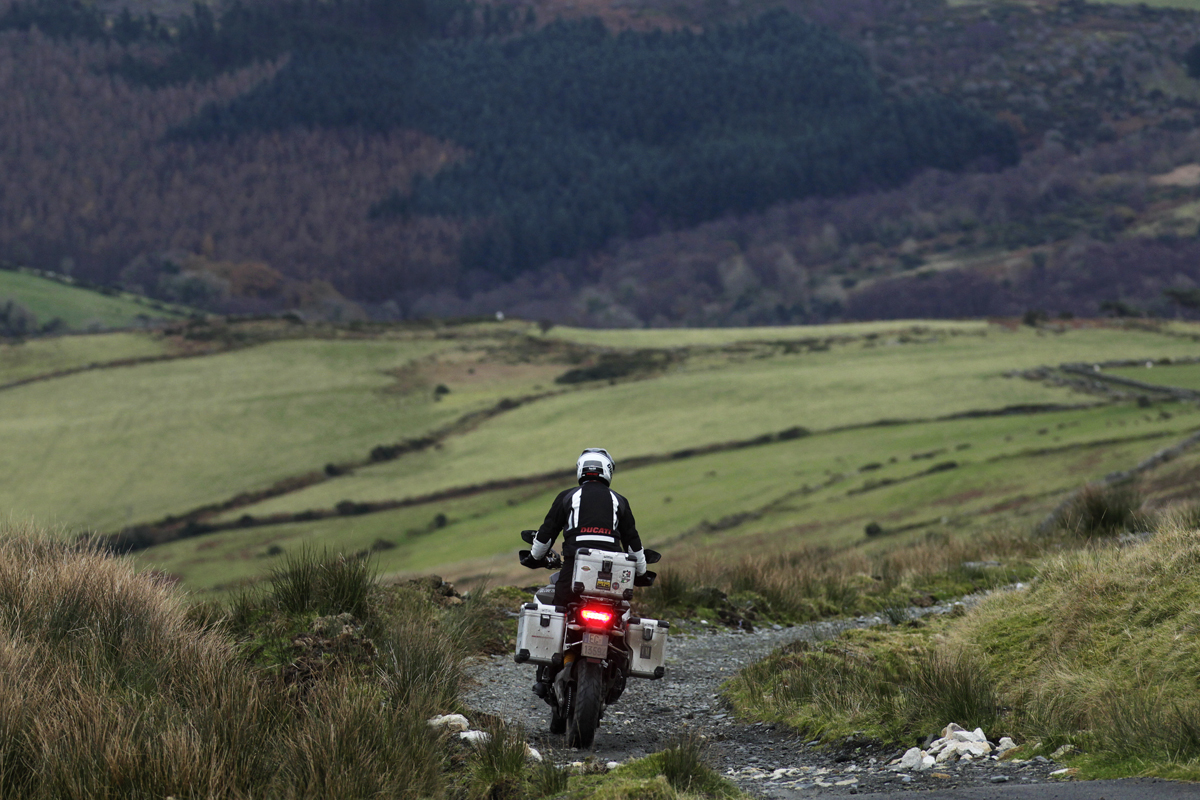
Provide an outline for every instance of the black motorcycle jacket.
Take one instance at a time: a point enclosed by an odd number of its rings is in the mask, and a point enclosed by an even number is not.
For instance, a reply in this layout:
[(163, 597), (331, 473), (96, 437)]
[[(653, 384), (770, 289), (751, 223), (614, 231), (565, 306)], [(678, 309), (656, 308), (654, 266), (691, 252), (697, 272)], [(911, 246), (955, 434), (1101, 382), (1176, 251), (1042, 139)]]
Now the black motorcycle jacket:
[(533, 542), (531, 553), (533, 558), (540, 559), (548, 552), (562, 531), (564, 537), (563, 548), (563, 561), (572, 561), (578, 548), (591, 548), (614, 552), (627, 552), (637, 558), (637, 574), (642, 575), (646, 570), (645, 556), (632, 512), (626, 498), (612, 490), (600, 480), (584, 481), (581, 486), (563, 491), (555, 499)]

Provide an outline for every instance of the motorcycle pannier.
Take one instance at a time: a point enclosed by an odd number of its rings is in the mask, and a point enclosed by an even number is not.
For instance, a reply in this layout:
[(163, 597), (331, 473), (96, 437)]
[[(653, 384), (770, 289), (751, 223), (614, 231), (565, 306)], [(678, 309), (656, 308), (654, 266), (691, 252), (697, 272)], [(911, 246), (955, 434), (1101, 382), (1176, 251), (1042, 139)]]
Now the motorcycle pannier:
[(632, 599), (636, 562), (635, 557), (628, 554), (582, 548), (575, 552), (574, 589), (578, 592), (587, 595), (620, 599)]
[(522, 606), (518, 620), (518, 627), (515, 657), (516, 663), (551, 664), (556, 655), (560, 661), (563, 650), (565, 627), (565, 613), (556, 607), (537, 603), (527, 603)]
[(630, 675), (634, 677), (655, 679), (660, 678), (665, 674), (665, 660), (669, 623), (664, 621), (634, 617), (630, 618), (626, 634), (626, 642), (631, 651), (631, 662)]

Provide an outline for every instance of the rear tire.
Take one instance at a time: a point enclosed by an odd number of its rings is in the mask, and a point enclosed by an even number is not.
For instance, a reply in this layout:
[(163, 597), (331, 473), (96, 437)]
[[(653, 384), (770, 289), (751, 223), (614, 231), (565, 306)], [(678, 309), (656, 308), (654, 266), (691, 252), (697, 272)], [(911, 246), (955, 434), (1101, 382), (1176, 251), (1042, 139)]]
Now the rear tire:
[(571, 705), (567, 729), (568, 746), (583, 749), (589, 748), (593, 745), (595, 733), (599, 723), (602, 708), (603, 686), (601, 666), (597, 664), (585, 662), (578, 669), (574, 695)]

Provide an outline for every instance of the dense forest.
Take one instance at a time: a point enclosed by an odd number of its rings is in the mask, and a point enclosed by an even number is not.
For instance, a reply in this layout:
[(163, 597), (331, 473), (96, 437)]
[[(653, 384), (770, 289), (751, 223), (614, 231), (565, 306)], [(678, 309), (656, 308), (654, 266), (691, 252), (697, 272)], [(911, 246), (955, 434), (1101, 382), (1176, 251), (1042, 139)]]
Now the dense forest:
[[(1200, 83), (1187, 76), (1186, 52), (1200, 39), (1200, 14), (1066, 2), (1036, 7), (948, 6), (940, 0), (782, 0), (789, 13), (763, 14), (767, 4), (674, 6), (664, 0), (468, 4), (454, 0), (241, 0), (164, 20), (141, 12), (133, 0), (118, 14), (73, 0), (0, 0), (0, 257), (213, 308), (248, 312), (299, 305), (314, 312), (398, 317), (505, 312), (590, 324), (769, 323), (922, 314), (1009, 313), (1194, 313), (1164, 295), (1200, 282), (1184, 264), (1195, 228), (1187, 212), (1197, 187), (1151, 185), (1146, 178), (1200, 159), (1194, 140)], [(1087, 263), (1128, 265), (1121, 282), (1085, 280)]]
[(471, 156), (375, 206), (376, 214), (429, 214), (483, 220), (483, 232), (466, 243), (465, 265), (508, 277), (551, 260), (596, 249), (612, 238), (692, 225), (729, 213), (746, 213), (805, 196), (842, 194), (897, 185), (922, 167), (960, 170), (970, 165), (1011, 166), (1020, 156), (1011, 127), (938, 96), (895, 101), (881, 93), (862, 55), (825, 29), (778, 12), (743, 25), (720, 26), (706, 33), (611, 34), (601, 23), (559, 23), (519, 38), (437, 42), (385, 52), (329, 47), (299, 54), (269, 83), (181, 128), (178, 136), (234, 136), (247, 131), (356, 125), (376, 130), (417, 129), (468, 148)]

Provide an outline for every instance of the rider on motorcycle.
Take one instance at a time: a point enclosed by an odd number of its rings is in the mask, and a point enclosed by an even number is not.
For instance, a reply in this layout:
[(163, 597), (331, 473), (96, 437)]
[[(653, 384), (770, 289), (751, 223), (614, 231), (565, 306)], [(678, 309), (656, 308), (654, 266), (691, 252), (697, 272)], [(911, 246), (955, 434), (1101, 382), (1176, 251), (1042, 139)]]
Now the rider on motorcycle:
[(577, 462), (578, 487), (563, 491), (555, 499), (531, 546), (530, 556), (533, 561), (541, 561), (551, 549), (560, 531), (564, 533), (563, 562), (555, 588), (554, 605), (565, 606), (577, 599), (573, 595), (574, 554), (578, 548), (586, 548), (630, 554), (637, 558), (636, 573), (640, 577), (647, 572), (647, 562), (629, 503), (626, 498), (609, 488), (616, 465), (606, 449), (589, 448), (583, 451)]

